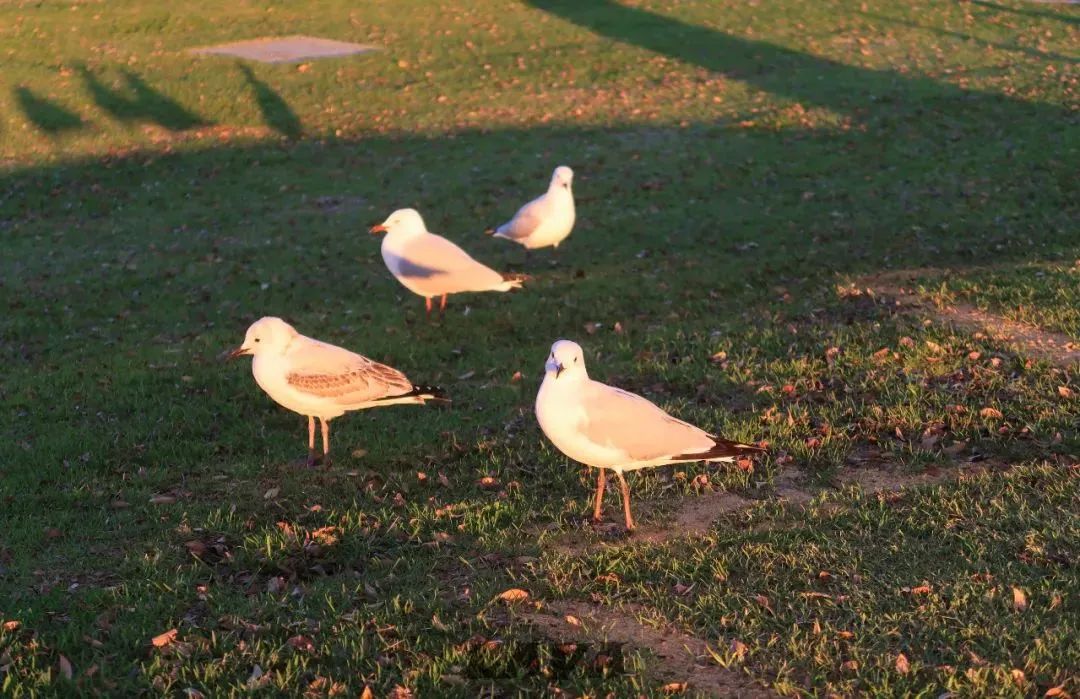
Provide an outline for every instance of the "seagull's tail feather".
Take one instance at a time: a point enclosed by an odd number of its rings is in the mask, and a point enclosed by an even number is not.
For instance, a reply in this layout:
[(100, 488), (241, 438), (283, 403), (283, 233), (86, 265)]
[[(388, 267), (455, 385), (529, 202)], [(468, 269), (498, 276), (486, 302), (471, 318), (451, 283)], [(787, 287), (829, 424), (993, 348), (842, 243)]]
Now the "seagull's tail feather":
[(499, 289), (503, 291), (507, 291), (521, 288), (523, 283), (532, 279), (531, 275), (520, 273), (504, 273), (502, 276), (503, 282)]
[(767, 450), (757, 446), (733, 441), (718, 437), (714, 437), (714, 446), (704, 452), (681, 455), (675, 458), (681, 459), (706, 461), (713, 460), (730, 460), (745, 455), (756, 453), (763, 453)]
[(412, 399), (407, 402), (415, 402), (423, 404), (428, 402), (445, 403), (451, 402), (446, 392), (440, 387), (429, 385), (414, 385), (411, 391), (393, 396), (389, 396), (380, 400), (387, 402), (406, 402), (402, 399)]

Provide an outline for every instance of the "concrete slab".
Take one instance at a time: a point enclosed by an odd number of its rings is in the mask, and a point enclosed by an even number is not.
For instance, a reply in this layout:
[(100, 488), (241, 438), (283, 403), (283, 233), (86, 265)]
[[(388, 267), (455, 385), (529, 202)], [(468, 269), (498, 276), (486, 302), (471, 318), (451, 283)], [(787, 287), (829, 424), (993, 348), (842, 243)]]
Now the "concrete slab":
[(189, 49), (189, 53), (231, 56), (239, 58), (266, 63), (284, 63), (368, 53), (379, 50), (380, 47), (307, 36), (289, 36), (287, 37), (268, 37), (211, 46)]

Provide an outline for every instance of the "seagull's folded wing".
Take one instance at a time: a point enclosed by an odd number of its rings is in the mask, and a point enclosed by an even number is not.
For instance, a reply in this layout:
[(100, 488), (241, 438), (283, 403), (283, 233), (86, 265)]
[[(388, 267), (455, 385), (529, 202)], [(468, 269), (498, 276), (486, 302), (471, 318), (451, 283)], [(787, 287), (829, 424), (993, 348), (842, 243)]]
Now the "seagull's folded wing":
[(549, 215), (548, 201), (546, 195), (531, 201), (523, 206), (509, 222), (499, 227), (498, 232), (505, 237), (515, 240), (519, 240), (530, 237)]
[(343, 406), (358, 405), (408, 393), (413, 390), (413, 385), (404, 374), (397, 370), (342, 348), (308, 338), (303, 338), (303, 343), (297, 342), (289, 352), (290, 369), (287, 375), (287, 381), (295, 390), (325, 399), (333, 400)]
[(585, 435), (591, 442), (620, 450), (634, 463), (650, 462), (669, 458), (687, 461), (694, 460), (691, 455), (707, 453), (716, 443), (716, 439), (701, 429), (673, 417), (645, 398), (595, 381), (589, 381), (584, 389), (583, 402), (586, 418), (581, 427)]
[[(446, 238), (433, 234), (416, 237), (405, 249), (402, 262), (405, 276), (414, 276), (417, 284), (429, 287), (437, 294), (467, 291), (484, 291), (494, 289), (505, 283), (503, 275), (475, 260), (461, 248)], [(408, 270), (418, 270), (412, 275)]]

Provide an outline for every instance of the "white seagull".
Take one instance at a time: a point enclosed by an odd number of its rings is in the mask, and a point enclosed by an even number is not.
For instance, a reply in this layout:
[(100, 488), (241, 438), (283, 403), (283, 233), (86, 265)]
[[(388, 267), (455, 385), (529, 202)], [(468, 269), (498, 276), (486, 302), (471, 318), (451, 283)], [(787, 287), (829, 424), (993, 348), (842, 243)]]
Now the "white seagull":
[(709, 461), (714, 462), (732, 461), (741, 454), (764, 451), (756, 446), (726, 440), (673, 417), (645, 398), (590, 379), (587, 372), (581, 347), (572, 341), (560, 340), (553, 344), (545, 365), (546, 372), (535, 402), (535, 412), (542, 431), (555, 446), (571, 459), (599, 469), (593, 516), (595, 522), (601, 521), (601, 507), (605, 484), (605, 468), (614, 471), (620, 481), (627, 531), (634, 530), (628, 487), (623, 475), (624, 471), (683, 462)]
[(387, 268), (399, 282), (412, 292), (425, 298), (426, 311), (430, 315), (433, 297), (441, 296), (440, 311), (445, 310), (448, 294), (461, 292), (506, 291), (518, 288), (530, 277), (520, 274), (502, 274), (476, 261), (457, 245), (441, 236), (428, 232), (420, 214), (415, 209), (401, 209), (393, 212), (383, 223), (370, 227), (371, 234), (386, 233), (381, 246), (381, 253)]
[(559, 166), (554, 170), (547, 192), (521, 207), (510, 221), (499, 226), (492, 232), (494, 236), (511, 240), (522, 245), (528, 250), (552, 246), (556, 248), (570, 233), (575, 222), (575, 206), (571, 186), (574, 172), (568, 166)]
[(276, 402), (287, 409), (308, 417), (309, 446), (308, 467), (320, 462), (315, 450), (315, 417), (321, 420), (324, 463), (329, 464), (329, 421), (349, 411), (398, 404), (423, 404), (428, 401), (448, 401), (441, 390), (435, 387), (414, 385), (400, 371), (345, 349), (304, 336), (279, 317), (263, 317), (249, 327), (242, 345), (227, 354), (227, 359), (253, 354), (252, 370), (256, 383)]

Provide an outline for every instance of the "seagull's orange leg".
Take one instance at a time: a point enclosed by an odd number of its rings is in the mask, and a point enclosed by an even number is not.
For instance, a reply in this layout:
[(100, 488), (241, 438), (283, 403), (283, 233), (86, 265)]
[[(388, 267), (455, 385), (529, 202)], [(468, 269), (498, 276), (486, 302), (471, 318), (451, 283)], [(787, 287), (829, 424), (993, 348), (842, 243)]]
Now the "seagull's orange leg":
[(628, 532), (634, 530), (635, 528), (631, 513), (629, 488), (621, 471), (616, 471), (620, 483), (624, 508), (626, 528)]
[(597, 523), (602, 522), (602, 500), (605, 488), (606, 478), (605, 469), (599, 467), (598, 472), (599, 472), (595, 497), (593, 517), (593, 521)]
[(441, 316), (445, 311), (447, 303), (447, 294), (442, 294), (440, 304), (439, 311)]
[(429, 318), (433, 307), (431, 297), (425, 297), (426, 314)]
[(324, 465), (330, 466), (331, 461), (329, 454), (329, 421), (325, 419), (321, 419), (322, 423), (323, 460)]
[(315, 449), (315, 418), (312, 416), (308, 416), (309, 448), (309, 452), (307, 462), (307, 466), (312, 467), (316, 465), (318, 461)]

